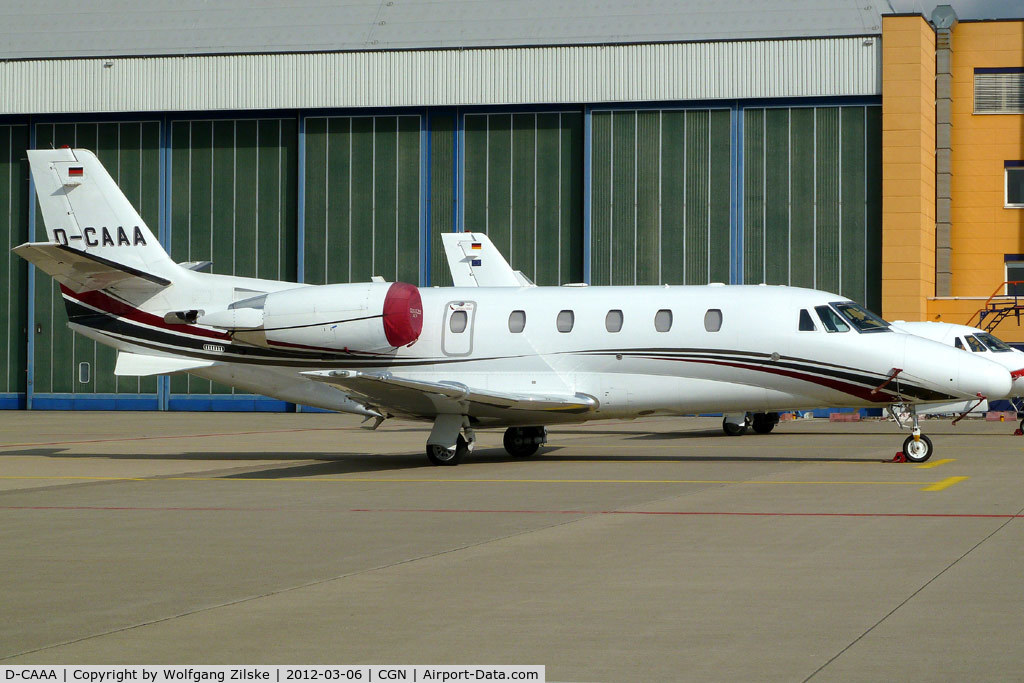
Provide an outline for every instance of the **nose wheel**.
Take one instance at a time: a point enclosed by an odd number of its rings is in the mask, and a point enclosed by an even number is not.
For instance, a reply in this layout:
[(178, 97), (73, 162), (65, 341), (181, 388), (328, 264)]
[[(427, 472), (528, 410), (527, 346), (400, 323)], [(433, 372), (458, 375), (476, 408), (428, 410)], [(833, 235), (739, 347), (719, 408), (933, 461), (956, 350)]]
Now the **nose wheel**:
[[(901, 452), (896, 455), (895, 462), (906, 462), (921, 463), (926, 461), (933, 455), (934, 449), (931, 439), (921, 433), (916, 406), (912, 405), (908, 409), (912, 420), (912, 428), (911, 435), (904, 440)], [(907, 427), (896, 410), (896, 406), (889, 405), (888, 409), (891, 416), (903, 430)]]

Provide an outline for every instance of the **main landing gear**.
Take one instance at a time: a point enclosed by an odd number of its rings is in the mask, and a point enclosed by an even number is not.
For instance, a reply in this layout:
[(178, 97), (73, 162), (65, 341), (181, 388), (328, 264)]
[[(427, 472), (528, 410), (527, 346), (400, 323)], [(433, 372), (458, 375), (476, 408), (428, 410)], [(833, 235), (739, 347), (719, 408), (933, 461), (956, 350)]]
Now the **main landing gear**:
[[(471, 453), (476, 441), (475, 433), (467, 416), (451, 414), (443, 414), (436, 417), (426, 445), (426, 455), (430, 463), (436, 466), (454, 466), (459, 464), (465, 456)], [(528, 427), (511, 427), (505, 431), (503, 443), (510, 456), (524, 458), (534, 455), (547, 440), (547, 429), (541, 425)]]
[(775, 412), (769, 413), (739, 414), (728, 414), (724, 416), (722, 427), (725, 434), (729, 436), (739, 436), (745, 433), (751, 427), (756, 434), (769, 434), (779, 422), (779, 414)]
[[(903, 443), (902, 451), (897, 454), (894, 461), (898, 462), (902, 461), (920, 463), (927, 461), (933, 454), (934, 448), (930, 438), (921, 433), (916, 406), (911, 405), (908, 410), (912, 419), (911, 435), (906, 438)], [(903, 430), (907, 427), (897, 413), (894, 406), (888, 406), (889, 414)]]

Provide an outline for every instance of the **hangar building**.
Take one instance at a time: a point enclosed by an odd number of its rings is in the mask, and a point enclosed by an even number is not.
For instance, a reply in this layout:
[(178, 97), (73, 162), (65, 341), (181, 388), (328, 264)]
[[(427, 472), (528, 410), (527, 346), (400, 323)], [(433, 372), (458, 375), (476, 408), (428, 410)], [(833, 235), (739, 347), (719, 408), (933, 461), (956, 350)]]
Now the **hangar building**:
[[(214, 272), (317, 283), (365, 280), (374, 274), (425, 286), (447, 284), (439, 233), (455, 230), (485, 230), (513, 264), (539, 284), (771, 283), (816, 287), (841, 293), (891, 317), (955, 316), (954, 293), (972, 291), (991, 264), (959, 246), (955, 205), (948, 249), (935, 241), (936, 169), (935, 53), (943, 38), (924, 17), (895, 15), (884, 0), (730, 2), (654, 0), (636, 4), (574, 0), (353, 0), (335, 8), (302, 0), (206, 3), (193, 0), (160, 7), (99, 0), (70, 12), (46, 2), (0, 9), (0, 207), (0, 230), (10, 247), (43, 236), (25, 161), (25, 148), (66, 145), (93, 148), (177, 261), (211, 261)], [(49, 278), (10, 255), (0, 261), (7, 302), (0, 323), (7, 353), (0, 361), (0, 408), (278, 410), (292, 407), (190, 377), (114, 378), (114, 351), (69, 332), (58, 292)], [(1011, 68), (1002, 79), (1019, 88), (1024, 45), (994, 55), (952, 60), (954, 83), (960, 69)], [(963, 83), (953, 86), (952, 189), (974, 162), (956, 152), (958, 137), (970, 128), (958, 109)], [(954, 274), (947, 298), (936, 298), (937, 259), (948, 253)], [(964, 41), (984, 53), (985, 36)], [(970, 25), (963, 21), (952, 30), (956, 42)], [(1005, 163), (1022, 158), (1017, 115), (1017, 150)]]

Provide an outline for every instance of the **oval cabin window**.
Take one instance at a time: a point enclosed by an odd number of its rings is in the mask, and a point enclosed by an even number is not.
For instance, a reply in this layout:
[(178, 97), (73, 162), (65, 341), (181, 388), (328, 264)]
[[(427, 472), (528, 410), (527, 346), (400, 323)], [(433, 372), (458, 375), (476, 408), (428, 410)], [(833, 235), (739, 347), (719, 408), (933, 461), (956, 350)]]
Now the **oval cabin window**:
[(606, 330), (610, 333), (617, 333), (621, 331), (623, 323), (623, 312), (620, 310), (609, 310), (606, 316)]
[(704, 325), (707, 332), (718, 332), (721, 328), (723, 318), (721, 310), (717, 309), (709, 309), (706, 313), (704, 319)]
[(525, 328), (526, 320), (526, 316), (525, 311), (519, 310), (515, 310), (510, 313), (508, 324), (509, 331), (512, 333), (522, 333)]
[(662, 309), (656, 313), (654, 320), (655, 329), (659, 332), (667, 332), (671, 329), (673, 320), (672, 310)]
[(563, 310), (558, 313), (556, 320), (556, 326), (559, 332), (564, 333), (568, 333), (573, 329), (574, 323), (574, 312), (571, 310)]
[(463, 333), (467, 326), (468, 319), (467, 312), (463, 310), (453, 311), (450, 317), (449, 327), (452, 333)]

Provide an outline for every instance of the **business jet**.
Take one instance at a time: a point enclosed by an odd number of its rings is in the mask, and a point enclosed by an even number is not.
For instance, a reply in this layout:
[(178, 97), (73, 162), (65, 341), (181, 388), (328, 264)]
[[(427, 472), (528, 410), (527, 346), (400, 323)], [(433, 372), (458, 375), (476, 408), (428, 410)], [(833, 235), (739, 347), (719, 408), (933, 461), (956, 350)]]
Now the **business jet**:
[(32, 177), (49, 241), (19, 245), (14, 251), (59, 281), (72, 330), (118, 349), (115, 375), (139, 376), (185, 372), (281, 400), (364, 415), (375, 429), (386, 417), (401, 416), (431, 423), (425, 454), (434, 465), (455, 465), (472, 451), (478, 429), (505, 428), (504, 445), (510, 456), (529, 457), (546, 441), (546, 426), (595, 420), (723, 412), (726, 426), (744, 424), (749, 411), (763, 428), (777, 411), (835, 406), (901, 406), (914, 413), (913, 430), (903, 446), (909, 459), (920, 462), (932, 456), (933, 446), (920, 429), (915, 412), (921, 404), (1006, 396), (1012, 384), (1008, 369), (981, 356), (917, 336), (891, 333), (889, 324), (847, 298), (826, 292), (783, 286), (731, 286), (539, 287), (512, 269), (483, 233), (453, 233), (442, 236), (456, 287), (421, 288), (398, 282), (310, 285), (206, 273), (173, 261), (94, 155), (85, 149), (29, 150)]
[[(1007, 397), (1019, 413), (1022, 406), (1021, 401), (1024, 396), (1024, 352), (1008, 344), (986, 330), (970, 326), (938, 322), (916, 322), (894, 321), (891, 328), (898, 332), (905, 332), (936, 341), (991, 360), (1003, 366), (1010, 372), (1012, 387)], [(945, 413), (983, 412), (988, 410), (988, 401), (967, 401), (958, 403), (929, 405), (924, 412), (928, 414)], [(1017, 428), (1017, 435), (1024, 434), (1024, 418)]]

